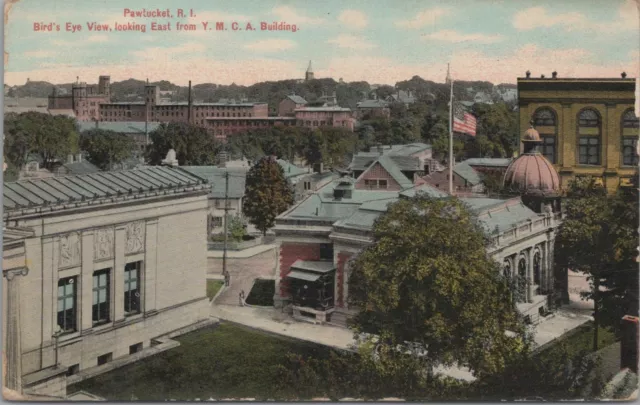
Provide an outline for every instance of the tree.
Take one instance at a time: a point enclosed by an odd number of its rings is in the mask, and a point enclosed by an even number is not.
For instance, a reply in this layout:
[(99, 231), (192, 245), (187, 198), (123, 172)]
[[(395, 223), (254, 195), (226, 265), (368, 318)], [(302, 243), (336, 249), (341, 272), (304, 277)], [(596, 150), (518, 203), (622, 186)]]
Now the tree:
[(167, 152), (171, 149), (176, 150), (176, 157), (181, 165), (212, 165), (216, 164), (217, 156), (222, 150), (222, 144), (219, 142), (203, 128), (198, 126), (181, 122), (175, 122), (167, 124), (162, 124), (155, 130), (149, 133), (152, 143), (147, 150), (147, 157), (151, 165), (158, 165), (166, 156)]
[[(415, 350), (424, 351), (425, 366), (431, 371), (437, 364), (468, 366), (476, 376), (499, 371), (514, 354), (527, 349), (525, 328), (511, 299), (508, 285), (500, 278), (499, 264), (488, 256), (486, 248), (487, 239), (480, 225), (459, 199), (431, 199), (422, 195), (410, 199), (403, 199), (389, 206), (387, 212), (375, 222), (373, 232), (374, 242), (355, 259), (349, 281), (349, 305), (360, 310), (351, 323), (356, 334), (366, 333), (378, 336), (381, 343), (392, 346), (411, 341)], [(507, 336), (506, 331), (514, 332), (512, 336)]]
[(75, 119), (64, 116), (57, 116), (36, 112), (27, 112), (19, 114), (6, 114), (5, 119), (5, 142), (7, 146), (7, 157), (17, 168), (21, 168), (30, 152), (41, 156), (44, 168), (51, 169), (58, 160), (65, 159), (68, 154), (78, 152), (78, 136)]
[(132, 156), (132, 153), (135, 148), (135, 144), (132, 138), (126, 135), (112, 131), (99, 129), (91, 129), (82, 133), (80, 139), (80, 147), (89, 154), (86, 159), (103, 170), (109, 170), (113, 164), (117, 164)]
[(228, 233), (234, 241), (240, 242), (244, 239), (242, 238), (247, 234), (246, 230), (246, 226), (244, 221), (239, 214), (233, 216), (228, 214), (227, 218), (228, 223), (227, 228)]
[(259, 160), (248, 172), (246, 177), (245, 200), (243, 206), (243, 212), (253, 225), (265, 235), (267, 230), (274, 226), (275, 218), (287, 209), (294, 202), (293, 191), (289, 183), (286, 179), (282, 167), (272, 157), (268, 156)]
[(630, 190), (622, 188), (614, 195), (608, 195), (604, 187), (597, 184), (593, 178), (587, 177), (577, 179), (570, 183), (565, 204), (565, 217), (558, 231), (555, 244), (556, 265), (564, 272), (571, 270), (585, 274), (590, 282), (590, 291), (582, 294), (584, 298), (594, 300), (594, 350), (597, 350), (598, 334), (598, 326), (602, 324), (618, 332), (622, 316), (626, 314), (637, 315), (638, 291), (638, 275), (636, 259), (638, 242), (638, 195), (636, 187)]

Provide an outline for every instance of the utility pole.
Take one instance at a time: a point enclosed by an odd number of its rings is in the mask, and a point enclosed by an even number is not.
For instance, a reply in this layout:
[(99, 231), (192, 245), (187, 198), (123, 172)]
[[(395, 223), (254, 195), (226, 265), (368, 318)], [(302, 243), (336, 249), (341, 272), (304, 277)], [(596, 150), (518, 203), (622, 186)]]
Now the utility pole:
[(229, 172), (227, 167), (225, 170), (225, 187), (224, 210), (224, 236), (223, 259), (223, 276), (224, 274), (226, 277), (227, 271), (226, 265), (227, 259), (228, 235), (228, 203), (229, 181)]

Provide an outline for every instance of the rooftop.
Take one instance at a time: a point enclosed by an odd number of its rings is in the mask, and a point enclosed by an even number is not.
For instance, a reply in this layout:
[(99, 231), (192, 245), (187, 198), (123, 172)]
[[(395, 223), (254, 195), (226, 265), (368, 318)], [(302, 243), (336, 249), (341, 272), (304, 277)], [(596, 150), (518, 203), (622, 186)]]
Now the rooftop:
[(225, 173), (229, 172), (229, 179), (228, 198), (238, 199), (244, 197), (245, 189), (246, 175), (248, 168), (221, 168), (214, 166), (181, 166), (181, 168), (192, 174), (200, 177), (206, 179), (211, 186), (211, 191), (208, 197), (219, 199), (225, 198)]
[(468, 182), (472, 185), (476, 185), (482, 183), (482, 177), (480, 173), (479, 173), (465, 161), (455, 165), (453, 168), (453, 172)]
[(187, 192), (203, 189), (207, 186), (207, 180), (177, 167), (155, 166), (150, 166), (138, 169), (47, 178), (4, 183), (4, 195), (3, 201), (5, 218), (15, 216), (43, 213), (79, 207), (116, 202), (116, 199), (134, 199)]
[(307, 174), (309, 174), (308, 170), (298, 167), (287, 161), (282, 159), (278, 159), (277, 162), (282, 168), (284, 172), (286, 178), (291, 178)]
[[(97, 129), (108, 130), (120, 133), (138, 133), (145, 134), (145, 121), (119, 122), (97, 121), (99, 122), (78, 122), (79, 130), (84, 131), (99, 128)], [(161, 123), (155, 122), (147, 122), (147, 131), (149, 132), (153, 131), (159, 127)]]
[(379, 100), (365, 100), (361, 102), (357, 103), (357, 108), (384, 108), (389, 106), (389, 102), (382, 100), (377, 99)]
[(511, 158), (471, 158), (464, 161), (464, 162), (471, 166), (476, 166), (497, 167), (508, 167), (512, 160)]
[(327, 112), (351, 112), (351, 109), (347, 108), (340, 107), (334, 106), (322, 106), (320, 107), (306, 107), (300, 108), (293, 110), (296, 112), (313, 112), (315, 111), (320, 112), (324, 111)]
[(82, 160), (82, 161), (70, 163), (67, 163), (63, 165), (69, 172), (69, 174), (79, 175), (80, 174), (87, 174), (100, 172), (99, 168), (86, 160)]
[(307, 102), (303, 97), (296, 95), (289, 95), (287, 98), (297, 104), (307, 104)]

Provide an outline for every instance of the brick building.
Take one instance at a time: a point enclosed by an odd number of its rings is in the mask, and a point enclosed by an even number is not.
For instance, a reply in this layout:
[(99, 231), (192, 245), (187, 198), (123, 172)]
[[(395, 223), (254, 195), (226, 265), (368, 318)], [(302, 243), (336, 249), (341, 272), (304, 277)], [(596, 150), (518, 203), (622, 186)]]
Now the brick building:
[(577, 176), (593, 176), (611, 192), (621, 185), (629, 185), (638, 164), (636, 149), (640, 123), (634, 113), (634, 99), (635, 80), (623, 74), (621, 78), (602, 79), (580, 78), (559, 78), (555, 71), (550, 78), (532, 78), (528, 73), (526, 78), (518, 78), (518, 95), (520, 128), (527, 128), (531, 120), (542, 139), (542, 153), (555, 167), (559, 173), (562, 187), (567, 187), (568, 181)]
[[(399, 180), (398, 175), (402, 173), (396, 162), (388, 156), (383, 155), (384, 165), (378, 158), (356, 178), (346, 175), (332, 182), (276, 218), (275, 232), (280, 254), (276, 269), (276, 285), (275, 306), (287, 308), (297, 318), (331, 323), (340, 326), (358, 310), (347, 306), (349, 283), (349, 261), (373, 241), (371, 231), (376, 219), (386, 211), (388, 205), (400, 199), (425, 194), (433, 198), (447, 198), (448, 194), (427, 184), (415, 185), (407, 179)], [(528, 172), (530, 159), (542, 159), (538, 152), (530, 152), (519, 159), (515, 168), (523, 165), (527, 170), (513, 170), (508, 183), (522, 189), (521, 197), (506, 199), (479, 197), (460, 198), (477, 216), (491, 242), (487, 246), (487, 251), (502, 267), (504, 276), (513, 279), (519, 292), (516, 304), (519, 311), (532, 323), (538, 322), (554, 308), (567, 293), (559, 290), (560, 286), (566, 290), (566, 283), (557, 283), (553, 262), (553, 249), (555, 232), (561, 221), (557, 183), (546, 181), (558, 177), (551, 172), (537, 177)], [(369, 173), (387, 182), (385, 187), (380, 187), (380, 179), (375, 189), (368, 187)]]
[(348, 130), (353, 131), (355, 126), (355, 119), (352, 112), (349, 108), (344, 108), (336, 106), (324, 106), (322, 107), (305, 107), (294, 110), (295, 115), (296, 125), (300, 127), (315, 128), (329, 126), (347, 128)]
[(295, 116), (294, 110), (300, 109), (306, 106), (309, 103), (302, 97), (294, 94), (289, 96), (282, 100), (279, 104), (278, 111), (278, 115), (281, 117), (291, 116)]

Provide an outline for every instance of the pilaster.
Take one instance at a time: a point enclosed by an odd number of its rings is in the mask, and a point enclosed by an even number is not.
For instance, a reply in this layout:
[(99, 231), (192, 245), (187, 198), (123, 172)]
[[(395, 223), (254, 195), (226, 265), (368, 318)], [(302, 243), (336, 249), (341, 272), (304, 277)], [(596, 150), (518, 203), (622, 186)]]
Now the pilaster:
[(114, 275), (113, 279), (114, 281), (113, 289), (114, 293), (114, 322), (124, 321), (124, 277), (125, 259), (124, 255), (125, 247), (125, 239), (126, 237), (124, 224), (115, 228), (115, 251), (114, 270), (113, 268)]
[(93, 297), (93, 279), (94, 263), (93, 242), (94, 236), (93, 231), (88, 231), (82, 233), (81, 254), (81, 272), (79, 294), (77, 302), (80, 309), (80, 330), (84, 331), (92, 329), (93, 324), (92, 319)]
[(146, 222), (145, 237), (145, 258), (143, 266), (143, 271), (144, 283), (143, 287), (144, 295), (143, 311), (148, 312), (157, 310), (156, 303), (157, 252), (158, 219), (153, 219)]
[(28, 275), (28, 268), (24, 267), (4, 271), (4, 275), (7, 283), (7, 307), (5, 313), (6, 320), (5, 339), (5, 353), (4, 358), (6, 359), (5, 378), (5, 383), (7, 388), (20, 392), (22, 389), (21, 379), (22, 373), (22, 363), (20, 311), (20, 283), (22, 276)]
[(50, 237), (42, 237), (41, 241), (42, 245), (42, 267), (41, 271), (42, 277), (42, 324), (41, 337), (44, 347), (51, 341), (51, 337), (54, 331), (56, 323), (54, 320), (57, 310), (57, 283), (58, 277), (57, 270), (57, 266), (54, 266), (54, 260), (58, 260), (54, 255), (54, 248), (55, 246), (54, 239)]
[(562, 120), (560, 123), (559, 133), (561, 134), (559, 138), (560, 148), (562, 152), (559, 156), (559, 164), (564, 168), (571, 168), (575, 166), (576, 152), (576, 128), (574, 115), (571, 108), (571, 104), (563, 103), (562, 106)]

